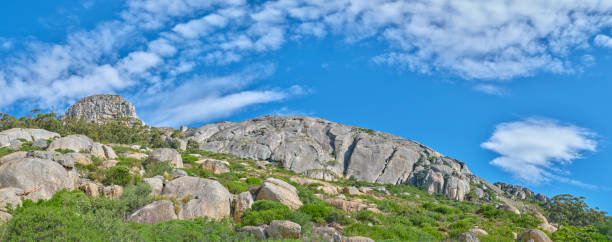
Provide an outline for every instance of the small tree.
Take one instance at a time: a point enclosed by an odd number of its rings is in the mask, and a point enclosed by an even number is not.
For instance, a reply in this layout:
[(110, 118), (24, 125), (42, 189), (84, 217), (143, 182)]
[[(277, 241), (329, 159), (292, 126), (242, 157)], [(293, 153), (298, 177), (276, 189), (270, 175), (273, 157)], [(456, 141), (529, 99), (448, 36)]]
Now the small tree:
[(590, 208), (584, 201), (584, 197), (574, 197), (569, 194), (561, 194), (552, 198), (550, 203), (547, 208), (551, 221), (558, 223), (566, 223), (575, 226), (585, 226), (592, 225), (596, 223), (604, 221), (606, 212), (598, 211), (598, 208)]

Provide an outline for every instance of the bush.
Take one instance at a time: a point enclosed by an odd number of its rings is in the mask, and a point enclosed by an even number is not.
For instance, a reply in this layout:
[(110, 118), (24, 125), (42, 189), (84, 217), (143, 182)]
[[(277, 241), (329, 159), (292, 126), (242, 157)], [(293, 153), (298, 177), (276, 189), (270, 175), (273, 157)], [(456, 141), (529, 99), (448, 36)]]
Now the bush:
[(273, 220), (289, 220), (299, 224), (304, 228), (309, 225), (311, 218), (309, 215), (293, 210), (281, 203), (270, 201), (264, 200), (260, 200), (255, 202), (251, 208), (246, 210), (241, 217), (242, 221), (239, 226), (239, 227), (250, 225), (255, 226), (265, 224), (269, 224)]
[(246, 183), (252, 186), (260, 186), (263, 182), (260, 178), (254, 177), (250, 177), (246, 179)]
[(153, 177), (159, 175), (163, 175), (168, 172), (172, 171), (172, 167), (168, 161), (164, 161), (166, 162), (152, 162), (146, 165), (145, 170), (145, 177)]
[(114, 184), (123, 186), (131, 182), (132, 178), (129, 168), (128, 168), (124, 166), (115, 166), (113, 167), (112, 167), (106, 171), (106, 177), (105, 182), (108, 184)]
[(328, 223), (337, 222), (343, 224), (347, 224), (349, 220), (344, 212), (335, 208), (328, 204), (324, 203), (319, 203), (317, 204), (306, 204), (299, 208), (299, 212), (309, 215), (314, 222), (322, 224), (327, 222)]
[(241, 181), (224, 181), (226, 182), (222, 182), (222, 183), (230, 192), (234, 194), (238, 194), (243, 192), (248, 191), (249, 187), (248, 184), (245, 183)]
[(546, 209), (551, 221), (557, 223), (565, 223), (576, 226), (582, 226), (593, 225), (599, 222), (604, 222), (606, 212), (601, 212), (596, 209), (590, 208), (584, 201), (584, 197), (574, 197), (568, 194), (562, 194), (553, 197)]
[(572, 226), (567, 226), (560, 229), (553, 233), (551, 239), (555, 241), (577, 242), (582, 241), (607, 241), (606, 236), (602, 234), (593, 226), (578, 227)]

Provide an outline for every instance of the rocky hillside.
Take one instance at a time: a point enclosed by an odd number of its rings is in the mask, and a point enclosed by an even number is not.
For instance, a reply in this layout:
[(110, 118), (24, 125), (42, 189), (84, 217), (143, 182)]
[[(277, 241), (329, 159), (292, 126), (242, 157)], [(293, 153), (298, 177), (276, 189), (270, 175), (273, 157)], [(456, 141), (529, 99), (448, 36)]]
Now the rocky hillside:
[(134, 105), (129, 102), (119, 95), (94, 95), (83, 98), (68, 108), (65, 114), (66, 117), (79, 119), (83, 119), (89, 122), (101, 123), (107, 120), (126, 118), (130, 121), (135, 122), (142, 122), (136, 113)]
[(253, 119), (238, 123), (224, 122), (213, 124), (189, 130), (184, 139), (198, 141), (200, 149), (219, 153), (227, 153), (240, 157), (281, 163), (283, 168), (315, 178), (330, 180), (341, 178), (352, 178), (362, 181), (385, 184), (400, 184), (407, 183), (424, 187), (428, 192), (441, 193), (452, 199), (463, 200), (470, 191), (470, 179), (472, 175), (465, 163), (445, 156), (419, 143), (388, 134), (361, 128), (348, 126), (316, 118), (291, 116), (285, 117), (270, 116)]
[[(612, 221), (605, 223), (604, 215), (585, 206), (581, 199), (564, 196), (551, 199), (523, 187), (500, 183), (492, 184), (472, 174), (463, 162), (445, 156), (419, 143), (388, 134), (309, 117), (263, 117), (236, 123), (224, 122), (180, 130), (114, 123), (67, 123), (51, 115), (29, 120), (6, 118), (0, 120), (0, 223), (1, 241), (253, 241), (257, 240), (310, 241), (585, 241), (608, 241), (612, 234), (604, 235), (612, 226)], [(78, 102), (70, 110), (86, 107), (81, 113), (97, 115), (104, 112), (98, 104), (88, 107)], [(77, 132), (83, 130), (98, 135), (93, 139)], [(107, 127), (122, 131), (105, 133), (100, 130)]]

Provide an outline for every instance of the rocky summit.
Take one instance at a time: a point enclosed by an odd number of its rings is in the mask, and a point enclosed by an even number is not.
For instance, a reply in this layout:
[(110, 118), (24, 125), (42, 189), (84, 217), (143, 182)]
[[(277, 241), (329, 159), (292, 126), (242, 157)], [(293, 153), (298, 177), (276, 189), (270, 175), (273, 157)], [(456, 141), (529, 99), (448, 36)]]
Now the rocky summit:
[(385, 184), (401, 184), (405, 183), (422, 186), (431, 193), (441, 193), (450, 199), (463, 200), (466, 194), (470, 192), (470, 180), (472, 175), (465, 163), (443, 155), (417, 142), (388, 134), (362, 128), (344, 125), (317, 118), (293, 116), (282, 117), (270, 116), (248, 120), (239, 123), (223, 122), (208, 125), (188, 131), (184, 139), (198, 141), (200, 149), (220, 153), (228, 153), (239, 157), (280, 163), (286, 169), (315, 178), (327, 180), (334, 180), (338, 178), (352, 178), (362, 181)]
[(65, 114), (66, 117), (72, 118), (83, 119), (89, 122), (101, 123), (107, 120), (113, 120), (125, 118), (132, 122), (142, 122), (136, 113), (135, 106), (119, 95), (113, 95), (107, 94), (105, 95), (94, 95), (83, 98), (68, 108)]

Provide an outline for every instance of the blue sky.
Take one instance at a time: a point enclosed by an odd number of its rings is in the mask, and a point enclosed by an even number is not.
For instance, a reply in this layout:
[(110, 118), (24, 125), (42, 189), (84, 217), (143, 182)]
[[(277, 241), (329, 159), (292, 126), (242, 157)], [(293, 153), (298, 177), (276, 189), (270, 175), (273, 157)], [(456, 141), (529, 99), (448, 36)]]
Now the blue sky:
[(492, 182), (499, 181), (523, 185), (549, 196), (562, 193), (585, 196), (591, 205), (611, 211), (612, 165), (607, 158), (611, 156), (612, 114), (609, 110), (611, 98), (612, 3), (608, 1), (503, 1), (499, 0), (443, 1), (342, 0), (326, 1), (230, 1), (166, 0), (84, 1), (24, 1), (4, 2), (0, 13), (0, 111), (20, 116), (35, 108), (61, 112), (80, 97), (97, 93), (118, 93), (134, 103), (140, 116), (151, 125), (176, 126), (184, 124), (192, 127), (223, 120), (238, 121), (269, 114), (315, 116), (342, 123), (375, 129), (418, 141), (447, 155), (465, 161), (473, 173)]

